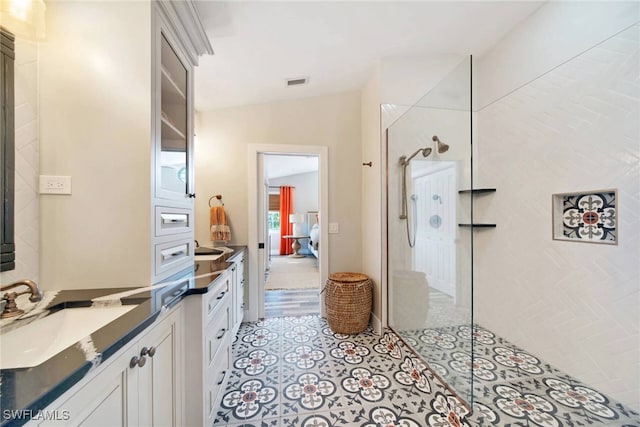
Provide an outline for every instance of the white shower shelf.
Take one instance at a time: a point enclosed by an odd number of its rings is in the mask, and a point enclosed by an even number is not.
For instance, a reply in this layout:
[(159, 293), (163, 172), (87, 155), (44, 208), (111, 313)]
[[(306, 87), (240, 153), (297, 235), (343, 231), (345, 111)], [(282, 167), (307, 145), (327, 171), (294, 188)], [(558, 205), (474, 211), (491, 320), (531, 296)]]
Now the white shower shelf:
[[(466, 189), (457, 191), (460, 194), (465, 194), (478, 195), (492, 193), (496, 192), (496, 188), (476, 188), (474, 189)], [(497, 224), (489, 223), (459, 223), (458, 225), (459, 227), (478, 228), (495, 228)]]
[(461, 194), (480, 194), (496, 192), (496, 188), (478, 188), (474, 189), (469, 189), (459, 190), (458, 193)]

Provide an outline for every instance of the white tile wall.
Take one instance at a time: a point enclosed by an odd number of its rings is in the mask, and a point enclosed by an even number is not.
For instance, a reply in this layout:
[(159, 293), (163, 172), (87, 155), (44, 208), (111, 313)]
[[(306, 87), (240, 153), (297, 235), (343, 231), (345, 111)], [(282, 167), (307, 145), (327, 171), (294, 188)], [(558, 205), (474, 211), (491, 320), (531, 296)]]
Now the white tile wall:
[[(477, 201), (475, 221), (497, 222), (496, 230), (478, 232), (475, 237), (475, 313), (477, 322), (608, 395), (636, 408), (640, 408), (640, 230), (640, 26), (634, 26), (593, 48), (481, 110), (478, 115), (477, 187), (496, 186), (498, 192)], [(617, 188), (619, 196), (619, 246), (613, 246), (552, 240), (551, 197), (553, 193), (600, 189)]]
[(15, 141), (16, 145), (15, 210), (16, 269), (0, 273), (0, 283), (4, 285), (25, 278), (39, 282), (39, 203), (38, 186), (39, 164), (38, 116), (37, 108), (38, 100), (38, 81), (37, 77), (38, 65), (38, 49), (36, 43), (23, 41), (18, 39), (16, 43), (15, 78)]

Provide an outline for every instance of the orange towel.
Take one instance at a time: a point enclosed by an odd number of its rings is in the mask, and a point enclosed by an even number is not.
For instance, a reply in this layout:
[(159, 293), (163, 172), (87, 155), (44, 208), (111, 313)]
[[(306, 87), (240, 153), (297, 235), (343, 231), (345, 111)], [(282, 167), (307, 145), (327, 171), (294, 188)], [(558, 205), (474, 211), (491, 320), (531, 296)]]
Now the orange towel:
[(231, 237), (230, 228), (227, 223), (226, 214), (223, 206), (215, 206), (210, 208), (210, 233), (212, 241), (230, 241)]

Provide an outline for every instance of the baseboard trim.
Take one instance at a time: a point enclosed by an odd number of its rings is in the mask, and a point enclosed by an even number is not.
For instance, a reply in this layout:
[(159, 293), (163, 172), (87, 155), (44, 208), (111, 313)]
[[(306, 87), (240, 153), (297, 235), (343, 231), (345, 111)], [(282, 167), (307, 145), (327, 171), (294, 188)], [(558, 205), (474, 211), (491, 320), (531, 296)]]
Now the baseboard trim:
[(370, 322), (373, 330), (377, 335), (381, 335), (382, 333), (382, 323), (380, 319), (374, 314), (376, 313), (371, 312)]

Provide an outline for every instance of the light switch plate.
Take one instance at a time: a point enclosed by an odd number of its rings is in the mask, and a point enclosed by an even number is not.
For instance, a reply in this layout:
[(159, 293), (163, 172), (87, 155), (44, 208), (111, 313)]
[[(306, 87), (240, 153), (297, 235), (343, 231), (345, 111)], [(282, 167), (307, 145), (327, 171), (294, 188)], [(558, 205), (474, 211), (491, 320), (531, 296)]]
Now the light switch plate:
[(39, 175), (39, 190), (40, 194), (52, 194), (71, 195), (71, 176), (57, 176)]
[(335, 234), (339, 233), (339, 223), (329, 223), (328, 232), (330, 234)]

